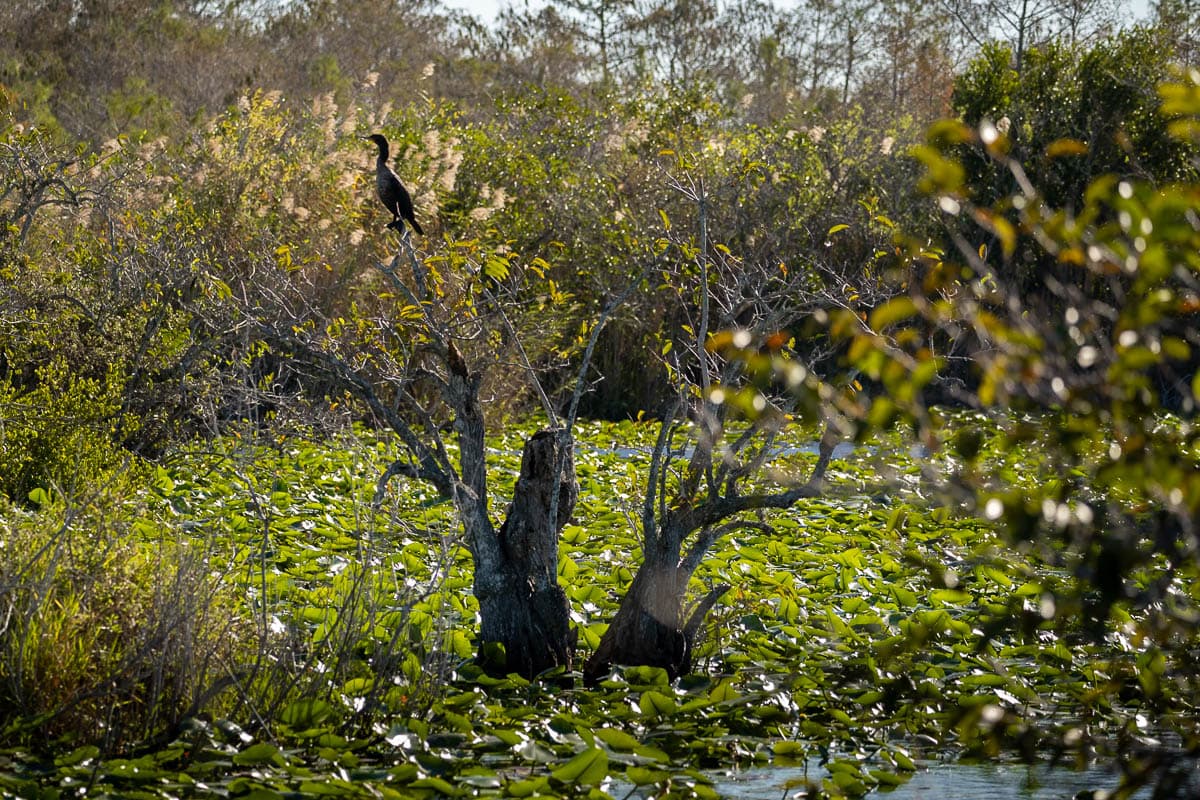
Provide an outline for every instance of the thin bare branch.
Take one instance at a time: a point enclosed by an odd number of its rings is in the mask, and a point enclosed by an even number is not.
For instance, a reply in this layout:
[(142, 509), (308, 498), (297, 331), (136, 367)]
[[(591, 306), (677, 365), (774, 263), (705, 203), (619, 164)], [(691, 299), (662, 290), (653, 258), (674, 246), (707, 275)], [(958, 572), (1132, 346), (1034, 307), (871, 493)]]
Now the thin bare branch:
[(668, 421), (674, 419), (683, 403), (682, 396), (677, 395), (671, 407), (663, 419), (652, 455), (647, 481), (647, 487), (643, 505), (642, 520), (644, 551), (649, 552), (657, 542), (657, 524), (656, 507), (666, 487), (660, 483), (665, 472), (665, 463), (671, 438), (671, 427)]
[(681, 559), (680, 568), (684, 574), (689, 576), (695, 572), (711, 548), (722, 536), (740, 529), (753, 529), (769, 535), (774, 535), (776, 531), (769, 525), (757, 520), (743, 520), (732, 521), (715, 527), (711, 526), (700, 532), (685, 556)]

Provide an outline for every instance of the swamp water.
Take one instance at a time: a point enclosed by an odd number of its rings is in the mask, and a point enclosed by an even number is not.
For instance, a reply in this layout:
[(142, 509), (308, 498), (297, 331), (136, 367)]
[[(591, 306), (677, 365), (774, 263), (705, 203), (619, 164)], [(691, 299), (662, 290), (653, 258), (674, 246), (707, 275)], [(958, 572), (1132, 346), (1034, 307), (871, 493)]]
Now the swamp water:
[[(1113, 790), (1119, 785), (1119, 774), (1100, 766), (1080, 771), (1063, 767), (1053, 768), (1043, 765), (946, 762), (919, 762), (918, 769), (902, 786), (875, 789), (868, 797), (883, 800), (1072, 800), (1079, 792)], [(725, 775), (715, 780), (715, 787), (722, 797), (743, 800), (779, 800), (803, 795), (803, 789), (795, 786), (807, 777), (817, 783), (828, 774), (815, 760), (807, 766), (755, 769)], [(1132, 796), (1138, 800), (1149, 798), (1152, 792), (1148, 787)]]
[[(1114, 791), (1120, 783), (1119, 773), (1100, 765), (1083, 770), (1039, 765), (919, 761), (918, 768), (904, 784), (894, 787), (879, 787), (866, 796), (883, 800), (1073, 800), (1080, 792)], [(757, 768), (715, 776), (713, 786), (721, 797), (733, 800), (787, 800), (804, 795), (805, 778), (817, 784), (828, 774), (815, 758), (806, 766)], [(613, 798), (639, 798), (640, 794), (627, 784), (614, 783), (606, 789)], [(1148, 800), (1153, 794), (1149, 786), (1133, 795), (1133, 800)], [(1200, 797), (1200, 770), (1192, 775), (1193, 786), (1199, 787), (1196, 796)]]

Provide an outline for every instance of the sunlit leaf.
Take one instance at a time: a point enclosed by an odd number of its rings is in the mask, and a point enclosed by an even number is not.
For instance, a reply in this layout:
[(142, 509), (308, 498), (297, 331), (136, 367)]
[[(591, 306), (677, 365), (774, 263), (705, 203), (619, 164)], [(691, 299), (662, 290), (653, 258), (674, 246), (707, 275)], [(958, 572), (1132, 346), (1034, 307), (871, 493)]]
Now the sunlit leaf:
[(581, 753), (550, 773), (553, 778), (564, 783), (576, 785), (591, 785), (598, 784), (608, 776), (608, 756), (602, 749), (592, 748)]

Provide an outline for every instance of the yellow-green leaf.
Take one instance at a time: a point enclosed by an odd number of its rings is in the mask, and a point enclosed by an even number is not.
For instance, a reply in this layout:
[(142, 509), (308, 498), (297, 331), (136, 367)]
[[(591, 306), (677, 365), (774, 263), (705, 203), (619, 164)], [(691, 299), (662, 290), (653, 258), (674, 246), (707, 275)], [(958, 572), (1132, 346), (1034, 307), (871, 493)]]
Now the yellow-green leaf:
[(605, 752), (597, 748), (591, 748), (579, 754), (551, 773), (553, 778), (564, 783), (580, 785), (591, 785), (600, 783), (608, 775), (608, 758)]
[(639, 709), (647, 716), (665, 716), (674, 712), (677, 707), (674, 699), (655, 691), (645, 691), (639, 701)]
[(1079, 140), (1070, 138), (1061, 138), (1049, 144), (1046, 149), (1046, 156), (1049, 158), (1055, 158), (1065, 156), (1085, 155), (1088, 151), (1088, 146), (1083, 142)]
[(914, 301), (908, 295), (894, 298), (873, 311), (870, 316), (870, 327), (875, 330), (880, 330), (912, 316), (918, 312)]
[(640, 745), (638, 739), (631, 735), (622, 731), (611, 728), (601, 728), (594, 731), (596, 737), (615, 750), (632, 750)]

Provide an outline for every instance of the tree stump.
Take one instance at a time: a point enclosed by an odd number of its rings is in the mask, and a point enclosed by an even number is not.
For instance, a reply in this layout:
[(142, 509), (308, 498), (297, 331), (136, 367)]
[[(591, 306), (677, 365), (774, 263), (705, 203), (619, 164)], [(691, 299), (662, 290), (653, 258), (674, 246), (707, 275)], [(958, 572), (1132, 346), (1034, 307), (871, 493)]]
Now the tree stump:
[[(570, 625), (570, 605), (557, 577), (559, 535), (572, 513), (578, 495), (571, 438), (551, 429), (534, 434), (525, 445), (520, 474), (504, 522), (497, 536), (500, 545), (498, 564), (477, 565), (475, 588), (481, 611), (480, 642), (503, 644), (506, 657), (504, 666), (488, 664), (488, 668), (498, 672), (516, 672), (528, 678), (555, 666), (571, 667), (578, 633)], [(552, 499), (558, 493), (554, 521), (550, 519)]]

